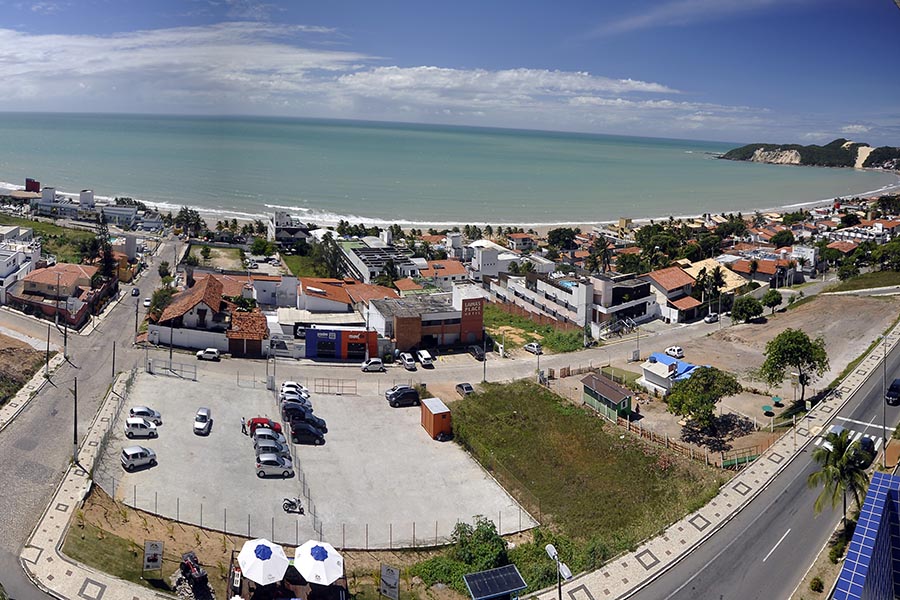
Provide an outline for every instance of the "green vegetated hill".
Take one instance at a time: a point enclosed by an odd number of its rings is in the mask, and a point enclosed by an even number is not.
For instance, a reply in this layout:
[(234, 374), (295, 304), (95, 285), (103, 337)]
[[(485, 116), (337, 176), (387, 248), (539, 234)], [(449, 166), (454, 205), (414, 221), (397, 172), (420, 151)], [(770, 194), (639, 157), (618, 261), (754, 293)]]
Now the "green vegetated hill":
[[(855, 165), (859, 148), (868, 144), (852, 142), (843, 138), (839, 138), (825, 145), (772, 144), (756, 143), (733, 149), (723, 155), (722, 159), (744, 161), (753, 160), (759, 150), (770, 155), (757, 160), (761, 162), (774, 162), (812, 166), (841, 167), (851, 167)], [(884, 146), (874, 149), (865, 161), (863, 167), (875, 167), (900, 168), (900, 148)], [(792, 152), (798, 153), (799, 159), (794, 161), (791, 157)]]

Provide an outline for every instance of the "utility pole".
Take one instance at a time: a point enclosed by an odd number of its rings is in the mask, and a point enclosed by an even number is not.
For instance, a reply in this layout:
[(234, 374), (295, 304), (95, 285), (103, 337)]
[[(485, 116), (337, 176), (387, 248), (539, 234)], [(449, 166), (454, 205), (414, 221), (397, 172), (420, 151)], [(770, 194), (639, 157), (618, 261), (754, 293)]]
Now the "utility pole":
[(140, 297), (138, 296), (135, 300), (135, 342), (138, 334), (139, 322), (139, 311)]
[(117, 342), (113, 341), (112, 350), (112, 370), (111, 377), (113, 381), (115, 378), (115, 369), (116, 347), (116, 343)]
[(74, 380), (73, 398), (74, 402), (73, 423), (73, 463), (77, 463), (78, 441), (78, 429), (77, 425), (78, 409), (77, 386), (77, 376)]
[(46, 349), (45, 362), (45, 377), (49, 379), (49, 369), (50, 347), (51, 324), (48, 321), (48, 328)]
[(169, 326), (170, 330), (169, 351), (169, 369), (172, 370), (173, 352), (173, 335), (174, 323), (170, 321)]
[(486, 343), (486, 332), (483, 328), (482, 334), (483, 340), (483, 350), (482, 348), (483, 356), (483, 383), (487, 382), (486, 381), (486, 364), (487, 360)]
[(886, 421), (886, 365), (888, 357), (887, 354), (887, 334), (882, 336), (883, 346), (883, 390), (882, 397), (883, 419), (883, 442), (884, 446), (882, 452), (882, 469), (886, 468), (886, 447), (888, 440), (887, 436)]

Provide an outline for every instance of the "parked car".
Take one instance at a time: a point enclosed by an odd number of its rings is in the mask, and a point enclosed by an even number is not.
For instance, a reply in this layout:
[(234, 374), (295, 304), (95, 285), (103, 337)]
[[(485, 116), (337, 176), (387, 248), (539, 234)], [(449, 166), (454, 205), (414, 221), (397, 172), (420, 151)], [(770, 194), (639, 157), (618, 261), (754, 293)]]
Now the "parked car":
[(287, 402), (281, 404), (282, 415), (282, 419), (286, 421), (290, 420), (291, 415), (297, 413), (312, 413), (314, 409), (309, 405), (296, 402)]
[(404, 352), (399, 355), (399, 361), (406, 369), (411, 371), (416, 370), (415, 360), (411, 354)]
[(873, 461), (876, 455), (874, 438), (863, 436), (851, 446), (854, 448), (854, 457), (859, 467), (865, 469), (869, 467)]
[(396, 385), (390, 388), (385, 391), (385, 397), (388, 401), (394, 396), (400, 393), (404, 392), (408, 390), (415, 390), (412, 386), (402, 384)]
[(325, 440), (323, 433), (311, 424), (300, 422), (294, 422), (291, 427), (291, 438), (293, 443), (298, 444), (307, 444), (320, 445), (324, 444)]
[(283, 435), (271, 429), (261, 427), (256, 429), (255, 433), (253, 434), (254, 448), (259, 440), (264, 440), (275, 441), (279, 443), (284, 444), (286, 441)]
[(475, 392), (474, 387), (469, 383), (461, 383), (456, 385), (456, 390), (458, 394), (462, 397), (464, 397)]
[(542, 347), (540, 343), (533, 342), (525, 344), (524, 349), (529, 352), (533, 354), (538, 355), (542, 354)]
[(196, 354), (198, 360), (203, 360), (220, 361), (220, 353), (218, 349), (214, 348), (208, 348), (198, 351)]
[(136, 406), (129, 409), (129, 417), (140, 417), (144, 418), (158, 426), (162, 424), (162, 419), (160, 413), (153, 409), (145, 406)]
[(299, 407), (305, 410), (313, 411), (312, 403), (307, 399), (301, 397), (297, 397), (293, 399), (285, 399), (281, 401), (282, 414), (286, 407)]
[(256, 417), (250, 419), (247, 425), (251, 436), (254, 434), (259, 427), (270, 429), (277, 433), (282, 433), (282, 428), (281, 424), (265, 417)]
[(194, 433), (198, 435), (207, 435), (211, 432), (212, 420), (210, 409), (201, 407), (197, 411), (194, 421), (193, 428)]
[(283, 401), (292, 401), (298, 399), (309, 400), (311, 394), (307, 391), (298, 389), (290, 388), (282, 390), (279, 394), (279, 399)]
[(364, 372), (383, 372), (386, 370), (384, 365), (382, 359), (378, 358), (371, 358), (364, 361), (361, 366), (361, 370)]
[(714, 323), (718, 321), (719, 321), (719, 317), (718, 313), (713, 312), (705, 316), (703, 320), (707, 323)]
[(412, 388), (404, 389), (387, 398), (389, 405), (395, 408), (404, 405), (412, 406), (420, 404), (420, 396), (418, 391)]
[(130, 472), (138, 468), (146, 466), (155, 466), (157, 463), (157, 456), (153, 450), (142, 446), (131, 446), (123, 449), (120, 460), (122, 465), (125, 470)]
[(888, 405), (894, 406), (900, 404), (900, 379), (894, 379), (890, 386), (885, 394), (885, 400)]
[(470, 345), (467, 349), (469, 353), (478, 361), (483, 361), (485, 358), (485, 354), (483, 348), (480, 346), (474, 345)]
[(143, 299), (143, 306), (149, 308), (151, 305), (151, 298), (147, 297)]
[(684, 357), (684, 352), (681, 346), (672, 346), (665, 349), (665, 354), (676, 359), (680, 359)]
[(154, 438), (158, 437), (158, 433), (156, 425), (152, 422), (140, 417), (130, 417), (126, 419), (124, 431), (126, 437), (130, 439), (137, 437), (150, 438)]
[(291, 456), (290, 448), (287, 444), (283, 444), (270, 440), (259, 439), (255, 446), (257, 457), (262, 454), (273, 454), (290, 458)]
[(257, 477), (262, 478), (268, 476), (280, 476), (284, 478), (288, 478), (293, 476), (294, 472), (291, 460), (289, 458), (275, 454), (260, 454), (256, 460)]
[(136, 297), (140, 295), (140, 291), (139, 288), (135, 287), (133, 287), (131, 291), (131, 295), (134, 297)]
[(287, 391), (288, 389), (299, 390), (304, 392), (309, 393), (309, 389), (303, 385), (297, 382), (293, 381), (284, 381), (281, 386), (281, 391)]
[(430, 353), (426, 350), (420, 350), (416, 352), (416, 357), (420, 363), (424, 368), (433, 368), (433, 358)]
[(833, 451), (833, 446), (829, 440), (827, 439), (829, 434), (833, 433), (837, 436), (840, 436), (843, 431), (845, 431), (844, 427), (837, 425), (832, 425), (829, 429), (827, 433), (823, 436), (824, 440), (821, 446), (825, 448), (829, 451)]
[(293, 411), (288, 416), (288, 420), (292, 428), (295, 423), (307, 423), (314, 426), (323, 433), (328, 433), (327, 424), (325, 420), (313, 414), (312, 411)]

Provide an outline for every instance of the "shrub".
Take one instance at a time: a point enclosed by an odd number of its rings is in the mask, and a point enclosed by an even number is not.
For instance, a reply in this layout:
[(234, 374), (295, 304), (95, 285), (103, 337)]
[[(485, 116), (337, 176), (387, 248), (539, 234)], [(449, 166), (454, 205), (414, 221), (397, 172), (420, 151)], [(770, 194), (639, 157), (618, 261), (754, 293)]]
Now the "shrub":
[(809, 585), (811, 591), (818, 593), (824, 592), (824, 583), (820, 577), (816, 576), (811, 581)]

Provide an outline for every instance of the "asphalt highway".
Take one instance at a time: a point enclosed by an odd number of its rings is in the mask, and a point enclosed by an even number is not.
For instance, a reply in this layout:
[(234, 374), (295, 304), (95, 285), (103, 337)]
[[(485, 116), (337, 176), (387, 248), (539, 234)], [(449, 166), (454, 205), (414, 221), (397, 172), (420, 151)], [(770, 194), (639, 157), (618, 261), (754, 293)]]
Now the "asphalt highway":
[[(833, 511), (826, 507), (819, 515), (814, 515), (813, 504), (820, 490), (807, 488), (807, 477), (817, 469), (811, 455), (816, 440), (812, 441), (756, 499), (726, 525), (674, 567), (632, 597), (641, 600), (717, 600), (788, 599), (841, 519), (841, 506)], [(837, 425), (864, 435), (882, 436), (882, 370), (879, 366), (828, 426)], [(888, 356), (887, 373), (888, 383), (900, 374), (900, 351), (895, 347)], [(888, 438), (900, 417), (900, 406), (887, 406)]]

